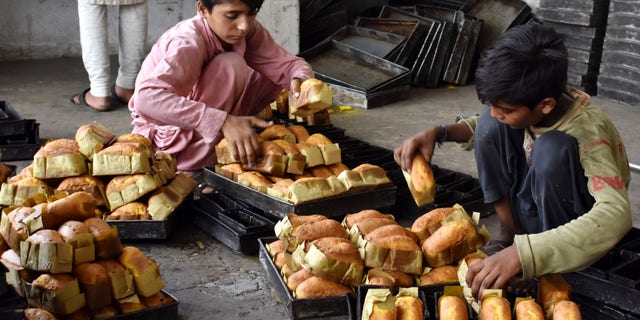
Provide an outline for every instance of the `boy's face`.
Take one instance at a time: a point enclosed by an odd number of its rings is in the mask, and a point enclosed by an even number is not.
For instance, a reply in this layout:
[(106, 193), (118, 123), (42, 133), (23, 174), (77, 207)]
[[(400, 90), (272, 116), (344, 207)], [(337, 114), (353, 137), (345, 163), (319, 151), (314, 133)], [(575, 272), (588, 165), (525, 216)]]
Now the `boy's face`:
[(239, 0), (229, 0), (217, 4), (213, 6), (210, 13), (198, 0), (197, 5), (198, 13), (206, 20), (209, 26), (222, 42), (230, 45), (234, 45), (244, 39), (251, 30), (256, 16), (244, 3)]
[(545, 116), (541, 109), (543, 104), (539, 104), (533, 109), (523, 105), (515, 105), (507, 103), (503, 101), (498, 101), (498, 102), (490, 104), (491, 116), (501, 122), (515, 129), (522, 129), (536, 124), (542, 120)]

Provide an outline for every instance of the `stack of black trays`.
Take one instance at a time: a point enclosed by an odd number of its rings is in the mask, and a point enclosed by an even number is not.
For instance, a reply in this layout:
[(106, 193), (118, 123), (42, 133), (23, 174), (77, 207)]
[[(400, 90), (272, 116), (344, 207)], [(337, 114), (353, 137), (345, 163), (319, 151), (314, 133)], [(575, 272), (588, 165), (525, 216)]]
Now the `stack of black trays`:
[(566, 0), (541, 0), (536, 14), (544, 24), (552, 27), (557, 31), (564, 34), (569, 57), (568, 74), (568, 84), (572, 85), (583, 90), (589, 94), (594, 95), (598, 94), (598, 74), (602, 53), (602, 47), (606, 29), (609, 0), (592, 0), (579, 2)]
[(609, 16), (604, 41), (600, 73), (598, 79), (598, 95), (606, 98), (633, 105), (640, 104), (640, 93), (637, 88), (640, 84), (640, 7), (637, 1), (629, 0), (611, 0), (609, 8)]
[(0, 101), (0, 161), (31, 160), (40, 147), (39, 136), (39, 125), (35, 119), (25, 119), (15, 110), (11, 106), (7, 101)]

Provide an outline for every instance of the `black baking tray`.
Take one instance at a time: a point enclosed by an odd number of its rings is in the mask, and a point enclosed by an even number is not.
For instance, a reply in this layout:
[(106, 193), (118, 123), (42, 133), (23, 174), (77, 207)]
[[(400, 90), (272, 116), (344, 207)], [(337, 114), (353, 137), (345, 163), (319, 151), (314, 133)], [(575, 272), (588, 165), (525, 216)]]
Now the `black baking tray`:
[(299, 204), (294, 204), (240, 184), (217, 173), (211, 168), (204, 168), (203, 176), (204, 182), (232, 198), (240, 200), (253, 206), (278, 219), (284, 218), (287, 214), (292, 213), (300, 215), (309, 214), (315, 214), (318, 212), (325, 212), (326, 217), (338, 217), (365, 209), (376, 209), (389, 207), (395, 204), (395, 193), (397, 188), (393, 184), (383, 185), (373, 189), (350, 191), (334, 196), (310, 201)]
[(0, 101), (0, 137), (24, 136), (33, 130), (36, 120), (32, 119), (26, 119), (15, 110), (8, 101)]
[(141, 240), (145, 239), (162, 240), (166, 240), (176, 228), (182, 218), (181, 216), (186, 215), (185, 211), (189, 208), (187, 204), (194, 195), (190, 194), (185, 199), (165, 220), (105, 220), (109, 225), (117, 227), (119, 238), (126, 240)]
[[(39, 124), (34, 121), (36, 120), (24, 120), (21, 125), (28, 127), (23, 134), (4, 136), (0, 136), (0, 161), (9, 161), (32, 160), (36, 152), (40, 149)], [(5, 124), (4, 121), (0, 121), (0, 130), (3, 130)]]
[(575, 272), (571, 273), (567, 273), (563, 275), (567, 281), (571, 288), (572, 292), (594, 300), (600, 303), (615, 306), (625, 313), (630, 313), (636, 315), (640, 315), (640, 290), (627, 287), (618, 283), (610, 281), (581, 272)]
[(346, 25), (329, 37), (329, 39), (343, 43), (347, 45), (367, 52), (379, 57), (386, 59), (391, 55), (403, 44), (406, 39), (404, 36), (392, 33), (350, 25)]
[(356, 297), (355, 293), (337, 296), (303, 299), (294, 299), (290, 291), (286, 285), (277, 267), (274, 263), (265, 245), (279, 239), (276, 237), (267, 237), (258, 239), (259, 245), (259, 259), (271, 283), (273, 288), (279, 297), (281, 302), (286, 309), (286, 312), (290, 319), (352, 319), (356, 316), (354, 308)]
[(258, 253), (258, 238), (274, 236), (274, 227), (275, 223), (264, 217), (258, 213), (246, 208), (237, 207), (235, 208), (228, 208), (220, 205), (220, 196), (225, 197), (218, 193), (207, 195), (202, 195), (194, 199), (191, 205), (190, 219), (202, 230), (218, 240), (234, 251), (250, 255), (254, 255)]

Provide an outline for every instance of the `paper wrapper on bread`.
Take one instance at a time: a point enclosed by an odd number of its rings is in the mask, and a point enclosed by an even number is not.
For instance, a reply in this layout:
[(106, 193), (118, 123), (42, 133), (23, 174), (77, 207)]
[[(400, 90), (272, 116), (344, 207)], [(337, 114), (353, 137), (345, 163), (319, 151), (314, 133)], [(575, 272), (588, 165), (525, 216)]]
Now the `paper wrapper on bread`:
[(317, 298), (321, 297), (345, 295), (354, 291), (349, 287), (334, 281), (328, 280), (317, 276), (313, 276), (303, 281), (296, 287), (296, 291), (294, 293), (294, 298), (299, 299)]
[(157, 182), (152, 175), (144, 174), (135, 174), (131, 175), (115, 176), (107, 185), (106, 190), (106, 194), (110, 210), (114, 210), (123, 205), (134, 201), (158, 188)]
[(579, 306), (575, 302), (568, 300), (564, 300), (556, 303), (553, 308), (553, 312), (552, 319), (557, 320), (582, 320), (581, 312)]
[(369, 319), (390, 320), (397, 319), (397, 313), (395, 303), (394, 304), (395, 298), (392, 292), (387, 288), (371, 288), (367, 290), (362, 307), (362, 319)]
[(306, 161), (305, 165), (308, 169), (315, 166), (324, 164), (324, 159), (319, 147), (317, 145), (311, 144), (304, 142), (298, 142), (296, 145), (301, 154), (305, 156), (305, 161)]
[(385, 170), (381, 167), (376, 165), (364, 163), (351, 170), (360, 173), (365, 184), (369, 186), (375, 186), (389, 184), (392, 182), (388, 177)]
[(293, 132), (291, 132), (288, 128), (281, 124), (275, 124), (261, 131), (258, 136), (264, 140), (276, 140), (280, 139), (292, 143), (296, 144), (296, 138)]
[(293, 254), (294, 260), (310, 273), (318, 276), (350, 286), (357, 286), (362, 282), (364, 270), (364, 263), (355, 245), (347, 239), (338, 237), (325, 237), (315, 240), (310, 243), (304, 243), (298, 246)]
[(400, 271), (389, 270), (382, 268), (372, 268), (367, 271), (366, 279), (365, 277), (364, 283), (370, 285), (382, 286), (391, 287), (409, 287), (415, 285), (414, 276)]
[(348, 239), (348, 235), (345, 229), (340, 224), (340, 223), (332, 219), (324, 219), (324, 220), (308, 222), (300, 225), (292, 230), (287, 238), (283, 239), (283, 240), (287, 241), (287, 245), (288, 251), (292, 252), (294, 250), (301, 244), (305, 242), (310, 242), (314, 240), (326, 237), (337, 237), (349, 240)]
[(435, 198), (436, 188), (437, 187), (433, 173), (431, 168), (424, 157), (419, 153), (414, 156), (410, 173), (403, 170), (403, 173), (411, 194), (417, 206), (421, 207), (433, 202)]
[(279, 94), (277, 98), (271, 103), (270, 104), (270, 108), (274, 111), (276, 111), (282, 114), (288, 114), (289, 104), (288, 100), (289, 98), (289, 91), (285, 89), (283, 89)]
[(29, 234), (28, 230), (23, 223), (23, 220), (36, 211), (36, 208), (28, 207), (18, 207), (11, 209), (13, 207), (9, 207), (2, 210), (2, 213), (0, 223), (0, 234), (5, 241), (6, 245), (17, 252), (20, 252), (20, 242), (26, 240)]
[(518, 297), (520, 298), (516, 298), (515, 303), (514, 309), (515, 319), (520, 320), (545, 320), (544, 313), (541, 307), (535, 300), (530, 297), (526, 298)]
[(442, 266), (433, 268), (425, 268), (425, 273), (421, 275), (418, 279), (418, 284), (422, 286), (434, 285), (454, 283), (458, 284), (457, 267), (451, 265)]
[(421, 243), (438, 229), (442, 224), (447, 222), (446, 218), (450, 215), (455, 214), (457, 215), (466, 213), (462, 207), (456, 204), (452, 207), (448, 207), (436, 208), (420, 216), (412, 223), (411, 230), (413, 232), (417, 235)]
[(346, 190), (343, 184), (334, 176), (326, 178), (302, 178), (294, 181), (289, 187), (291, 203), (298, 204), (318, 199), (334, 196), (345, 192)]
[(133, 281), (133, 276), (130, 271), (113, 258), (108, 260), (101, 260), (96, 262), (104, 268), (108, 276), (112, 295), (114, 299), (122, 299), (135, 294), (135, 287)]
[(333, 99), (332, 91), (329, 85), (323, 81), (315, 78), (311, 78), (302, 82), (300, 86), (300, 93), (299, 97), (292, 99), (293, 104), (290, 107), (290, 114), (300, 117), (305, 117), (321, 111), (325, 110), (332, 105), (332, 97)]
[(106, 206), (105, 187), (103, 181), (89, 174), (85, 174), (80, 176), (66, 178), (62, 181), (61, 181), (56, 190), (61, 191), (65, 191), (71, 194), (76, 192), (83, 191), (88, 193), (92, 195), (96, 202), (97, 206)]
[(229, 164), (225, 164), (223, 165), (219, 164), (214, 167), (215, 172), (229, 179), (237, 182), (238, 178), (239, 175), (245, 172), (245, 171), (240, 163), (231, 163)]
[(264, 141), (260, 144), (261, 152), (261, 159), (257, 163), (249, 165), (243, 165), (243, 169), (256, 171), (268, 175), (280, 177), (284, 176), (288, 162), (288, 158), (285, 154), (283, 149), (277, 144), (270, 141)]
[(320, 133), (314, 133), (304, 142), (312, 145), (317, 145), (322, 155), (324, 164), (329, 165), (341, 162), (341, 151), (338, 143), (334, 143), (324, 135)]
[(507, 299), (502, 296), (502, 290), (485, 289), (482, 293), (479, 315), (480, 319), (499, 319), (510, 320), (512, 317), (511, 306)]
[(113, 258), (121, 254), (122, 250), (122, 245), (118, 234), (117, 227), (111, 226), (105, 221), (100, 218), (89, 218), (83, 222), (94, 236), (94, 242), (96, 249), (96, 257), (99, 259), (108, 259)]
[(73, 274), (76, 278), (85, 296), (87, 307), (91, 310), (96, 310), (110, 305), (112, 300), (111, 285), (106, 270), (102, 265), (95, 263), (83, 263), (74, 267)]
[(100, 151), (112, 141), (116, 137), (111, 131), (101, 124), (87, 124), (79, 127), (76, 132), (75, 136), (75, 140), (79, 146), (79, 150), (83, 155), (89, 159), (91, 159), (94, 154)]
[(75, 265), (87, 262), (91, 262), (95, 260), (95, 248), (93, 235), (85, 224), (79, 221), (69, 220), (63, 224), (58, 228), (58, 232), (66, 243), (70, 244), (73, 248), (73, 263)]
[(62, 273), (67, 273), (71, 272), (73, 264), (73, 247), (69, 244), (65, 242), (57, 231), (45, 229), (37, 232), (31, 235), (24, 241), (20, 242), (20, 261), (22, 266), (29, 269), (37, 271), (48, 272), (53, 274)]
[[(467, 303), (461, 296), (454, 294), (448, 294), (445, 292), (438, 300), (438, 319), (463, 320), (469, 320), (469, 313)], [(445, 287), (446, 292), (448, 287)]]
[(554, 306), (558, 302), (566, 300), (570, 300), (571, 289), (569, 285), (561, 274), (547, 274), (539, 277), (539, 281), (536, 300), (543, 309), (547, 318), (551, 318), (553, 314)]
[(229, 142), (226, 138), (222, 138), (215, 146), (215, 151), (217, 159), (217, 163), (222, 164), (238, 163), (240, 161), (235, 158), (229, 146)]
[(2, 183), (0, 190), (0, 205), (9, 206), (22, 206), (26, 200), (38, 195), (52, 195), (52, 189), (44, 182), (37, 178), (31, 177), (27, 177), (10, 183)]
[(28, 304), (35, 307), (44, 309), (54, 314), (67, 315), (83, 308), (86, 304), (85, 296), (80, 290), (77, 279), (68, 274), (55, 274), (53, 275), (44, 273), (34, 280), (27, 287), (26, 294)]
[(37, 308), (27, 308), (25, 309), (24, 310), (24, 315), (26, 319), (27, 320), (57, 320), (58, 318), (54, 315), (48, 311), (43, 309)]
[(109, 214), (106, 218), (106, 220), (151, 220), (147, 204), (135, 201), (136, 202), (131, 202), (119, 207)]
[(154, 191), (149, 198), (148, 203), (148, 211), (153, 220), (166, 220), (170, 214), (175, 211), (178, 207), (195, 188), (197, 183), (189, 176), (181, 173), (176, 175), (174, 179), (169, 182), (166, 186), (163, 186)]
[(424, 318), (424, 305), (418, 294), (418, 287), (412, 287), (410, 288), (400, 288), (398, 293), (395, 297), (394, 303), (396, 307), (397, 315), (396, 319), (401, 320), (420, 320)]
[(42, 209), (35, 212), (25, 219), (24, 223), (28, 226), (30, 230), (49, 229), (56, 229), (65, 222), (71, 220), (83, 221), (92, 217), (96, 217), (96, 200), (92, 195), (84, 191), (80, 191), (67, 196), (64, 194), (59, 194), (54, 198), (52, 202), (39, 204), (35, 206)]
[(157, 264), (154, 260), (150, 259), (141, 251), (137, 248), (132, 246), (125, 246), (118, 258), (119, 262), (130, 271), (133, 276), (136, 292), (143, 297), (149, 297), (157, 293), (164, 287), (164, 283), (161, 277)]
[(23, 267), (20, 263), (20, 258), (18, 254), (12, 249), (8, 249), (0, 254), (0, 262), (4, 265), (7, 270), (5, 277), (7, 285), (13, 288), (14, 290), (19, 296), (24, 297), (25, 295), (25, 289), (24, 282), (30, 280), (31, 272)]
[(154, 158), (152, 166), (152, 171), (154, 175), (158, 177), (160, 181), (163, 185), (174, 179), (177, 173), (177, 161), (170, 155), (166, 153), (159, 151), (155, 151)]
[(151, 150), (144, 144), (132, 142), (118, 142), (94, 154), (92, 160), (92, 175), (97, 176), (124, 175), (142, 173), (150, 173), (153, 160), (153, 155)]
[(284, 217), (277, 222), (274, 227), (274, 231), (277, 238), (283, 242), (282, 245), (285, 249), (285, 251), (293, 252), (297, 247), (297, 241), (291, 233), (303, 224), (329, 219), (326, 216), (318, 214), (304, 215), (298, 215), (293, 213), (289, 213)]
[(34, 156), (33, 163), (33, 174), (35, 178), (43, 179), (58, 178), (62, 178), (81, 175), (88, 171), (85, 158), (80, 152), (79, 146), (75, 140), (65, 139), (57, 139), (47, 143), (39, 149)]
[(385, 226), (389, 225), (393, 225), (400, 226), (392, 217), (381, 217), (379, 218), (369, 218), (364, 220), (356, 221), (355, 224), (348, 228), (349, 239), (360, 247), (361, 247), (364, 242), (364, 237), (376, 229)]
[(281, 139), (279, 140), (273, 140), (272, 142), (282, 148), (284, 152), (287, 157), (287, 161), (286, 168), (285, 172), (291, 174), (303, 174), (306, 164), (306, 156), (301, 153), (294, 142), (289, 141)]
[(381, 227), (376, 229), (372, 232), (365, 236), (363, 244), (359, 246), (364, 253), (365, 266), (374, 268), (381, 267), (386, 269), (400, 271), (412, 274), (422, 274), (422, 265), (423, 255), (415, 239), (394, 228)]
[(144, 303), (137, 294), (133, 294), (123, 298), (118, 299), (114, 299), (113, 303), (118, 311), (119, 314), (126, 314), (142, 310), (147, 308)]

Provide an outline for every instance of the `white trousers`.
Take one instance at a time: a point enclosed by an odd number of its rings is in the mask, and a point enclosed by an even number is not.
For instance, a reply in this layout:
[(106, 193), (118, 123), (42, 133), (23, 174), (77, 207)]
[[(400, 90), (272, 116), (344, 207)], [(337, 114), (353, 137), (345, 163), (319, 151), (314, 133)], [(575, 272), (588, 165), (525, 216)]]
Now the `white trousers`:
[[(87, 4), (82, 0), (78, 0), (78, 11), (83, 63), (89, 78), (92, 96), (105, 97), (110, 95), (111, 75), (110, 67), (107, 6)], [(119, 51), (118, 55), (119, 67), (115, 83), (120, 87), (133, 89), (145, 52), (147, 33), (148, 11), (147, 2), (141, 4), (112, 6), (119, 9)]]

